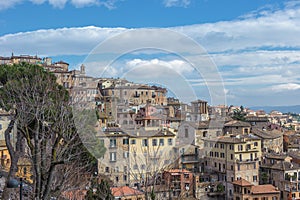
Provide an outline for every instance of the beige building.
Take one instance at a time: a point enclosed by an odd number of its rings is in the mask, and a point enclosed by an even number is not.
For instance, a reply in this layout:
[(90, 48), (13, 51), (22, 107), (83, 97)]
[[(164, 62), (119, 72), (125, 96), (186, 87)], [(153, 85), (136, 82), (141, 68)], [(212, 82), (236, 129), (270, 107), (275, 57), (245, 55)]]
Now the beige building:
[(277, 130), (273, 129), (275, 130), (259, 129), (254, 128), (251, 130), (251, 134), (252, 133), (261, 139), (262, 143), (262, 152), (265, 153), (279, 153), (283, 152), (283, 134), (281, 131)]
[(214, 173), (218, 175), (217, 181), (222, 181), (226, 183), (226, 189), (228, 198), (231, 199), (233, 198), (233, 187), (232, 183), (234, 180), (238, 180), (242, 178), (250, 182), (254, 185), (257, 185), (259, 180), (259, 162), (261, 158), (261, 140), (257, 137), (251, 134), (249, 135), (223, 136), (212, 139), (206, 139), (204, 145), (204, 149), (206, 156), (205, 160), (203, 164), (204, 172)]
[(130, 161), (130, 183), (134, 185), (140, 184), (141, 185), (152, 183), (157, 179), (162, 170), (167, 169), (175, 161), (176, 157), (174, 156), (173, 149), (175, 145), (175, 134), (169, 130), (147, 131), (141, 129), (136, 132), (131, 134), (129, 141)]
[(228, 135), (233, 134), (233, 135), (244, 134), (249, 134), (251, 129), (251, 127), (250, 123), (236, 120), (232, 120), (224, 124), (224, 134)]
[(129, 150), (129, 140), (130, 136), (119, 128), (115, 127), (116, 128), (108, 128), (103, 132), (98, 135), (98, 137), (103, 144), (106, 149), (104, 156), (98, 160), (98, 172), (105, 175), (111, 179), (115, 186), (120, 186), (124, 185), (129, 184), (129, 174), (130, 170), (129, 155), (130, 155)]
[(300, 166), (298, 163), (294, 163), (287, 161), (281, 161), (274, 164), (265, 164), (261, 165), (262, 172), (266, 174), (270, 183), (274, 185), (276, 187), (281, 191), (281, 199), (284, 200), (289, 200), (289, 196), (290, 196), (295, 199), (299, 199), (300, 197)]

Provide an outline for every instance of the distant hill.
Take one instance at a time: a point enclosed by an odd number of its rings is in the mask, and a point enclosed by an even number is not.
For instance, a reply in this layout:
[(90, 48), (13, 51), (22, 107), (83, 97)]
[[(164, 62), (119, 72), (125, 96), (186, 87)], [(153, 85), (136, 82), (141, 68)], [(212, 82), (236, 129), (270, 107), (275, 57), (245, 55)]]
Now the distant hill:
[(300, 114), (300, 105), (294, 105), (292, 106), (256, 106), (250, 107), (250, 109), (255, 110), (263, 110), (267, 113), (269, 113), (273, 110), (275, 110), (279, 111), (283, 113), (291, 112), (292, 113), (296, 113)]

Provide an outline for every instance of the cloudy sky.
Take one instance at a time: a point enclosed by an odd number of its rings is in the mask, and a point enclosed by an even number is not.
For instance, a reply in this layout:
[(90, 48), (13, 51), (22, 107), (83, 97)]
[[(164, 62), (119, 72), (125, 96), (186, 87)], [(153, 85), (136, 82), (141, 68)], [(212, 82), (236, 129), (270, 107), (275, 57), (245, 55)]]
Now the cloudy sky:
[[(0, 0), (0, 56), (10, 56), (13, 51), (15, 55), (24, 54), (53, 57), (54, 61), (62, 59), (71, 64), (71, 68), (78, 68), (81, 62), (87, 64), (87, 71), (94, 76), (103, 76), (124, 77), (134, 81), (151, 82), (165, 86), (177, 96), (185, 96), (179, 91), (190, 91), (199, 98), (208, 100), (212, 104), (223, 103), (213, 100), (220, 92), (220, 88), (215, 89), (214, 85), (219, 84), (226, 95), (225, 104), (253, 106), (258, 105), (295, 105), (300, 103), (300, 1), (256, 0), (102, 0)], [(155, 29), (157, 33), (163, 28), (178, 34), (167, 33), (155, 34), (145, 32), (146, 28)], [(116, 43), (110, 42), (111, 38), (118, 37), (121, 33), (123, 39)], [(197, 43), (202, 52), (196, 51), (191, 44), (191, 40)], [(137, 36), (130, 35), (131, 31), (140, 31)], [(205, 63), (199, 71), (198, 61)], [(207, 53), (205, 60), (201, 60), (202, 53)], [(153, 42), (152, 46), (143, 40)], [(122, 56), (115, 58), (122, 50)], [(102, 54), (95, 59), (97, 52)], [(203, 68), (212, 70), (203, 72)], [(208, 74), (219, 74), (214, 77)], [(136, 47), (141, 48), (133, 52)], [(105, 41), (110, 41), (105, 45)], [(113, 62), (108, 62), (113, 58)]]

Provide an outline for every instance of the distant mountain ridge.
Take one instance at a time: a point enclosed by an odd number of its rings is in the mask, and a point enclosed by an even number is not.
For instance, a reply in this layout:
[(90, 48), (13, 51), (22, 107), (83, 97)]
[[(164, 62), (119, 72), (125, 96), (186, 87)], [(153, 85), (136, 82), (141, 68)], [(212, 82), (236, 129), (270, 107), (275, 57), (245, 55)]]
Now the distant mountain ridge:
[(283, 113), (289, 113), (287, 112), (296, 113), (300, 114), (300, 105), (293, 105), (291, 106), (254, 106), (249, 108), (252, 110), (263, 110), (267, 113), (269, 113), (273, 110), (275, 110), (279, 111)]

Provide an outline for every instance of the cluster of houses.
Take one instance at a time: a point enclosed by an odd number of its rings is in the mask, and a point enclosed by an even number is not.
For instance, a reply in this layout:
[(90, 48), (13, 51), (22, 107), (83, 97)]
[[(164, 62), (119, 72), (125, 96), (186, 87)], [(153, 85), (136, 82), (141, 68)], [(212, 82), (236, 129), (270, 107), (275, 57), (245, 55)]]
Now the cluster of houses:
[[(9, 57), (0, 57), (0, 64), (12, 64), (22, 62), (27, 62), (40, 65), (56, 75), (58, 83), (64, 86), (70, 93), (72, 103), (83, 109), (96, 109), (98, 122), (96, 136), (106, 149), (104, 155), (98, 158), (98, 173), (110, 180), (112, 187), (112, 192), (117, 199), (149, 199), (153, 193), (157, 199), (217, 199), (240, 200), (279, 200), (300, 199), (300, 141), (299, 122), (293, 116), (275, 111), (268, 114), (261, 110), (255, 111), (245, 108), (223, 105), (211, 106), (205, 101), (199, 99), (185, 104), (175, 98), (167, 96), (167, 89), (158, 86), (134, 83), (124, 79), (116, 78), (95, 78), (86, 75), (85, 66), (81, 65), (80, 70), (68, 70), (69, 65), (63, 61), (52, 63), (51, 57), (42, 59), (35, 56), (15, 56)], [(1, 166), (5, 168), (9, 167), (9, 155), (5, 146), (3, 134), (9, 121), (9, 115), (0, 112), (0, 138)], [(73, 197), (70, 193), (68, 198), (80, 199), (85, 194), (74, 191)], [(235, 116), (237, 111), (244, 116), (241, 120)]]

